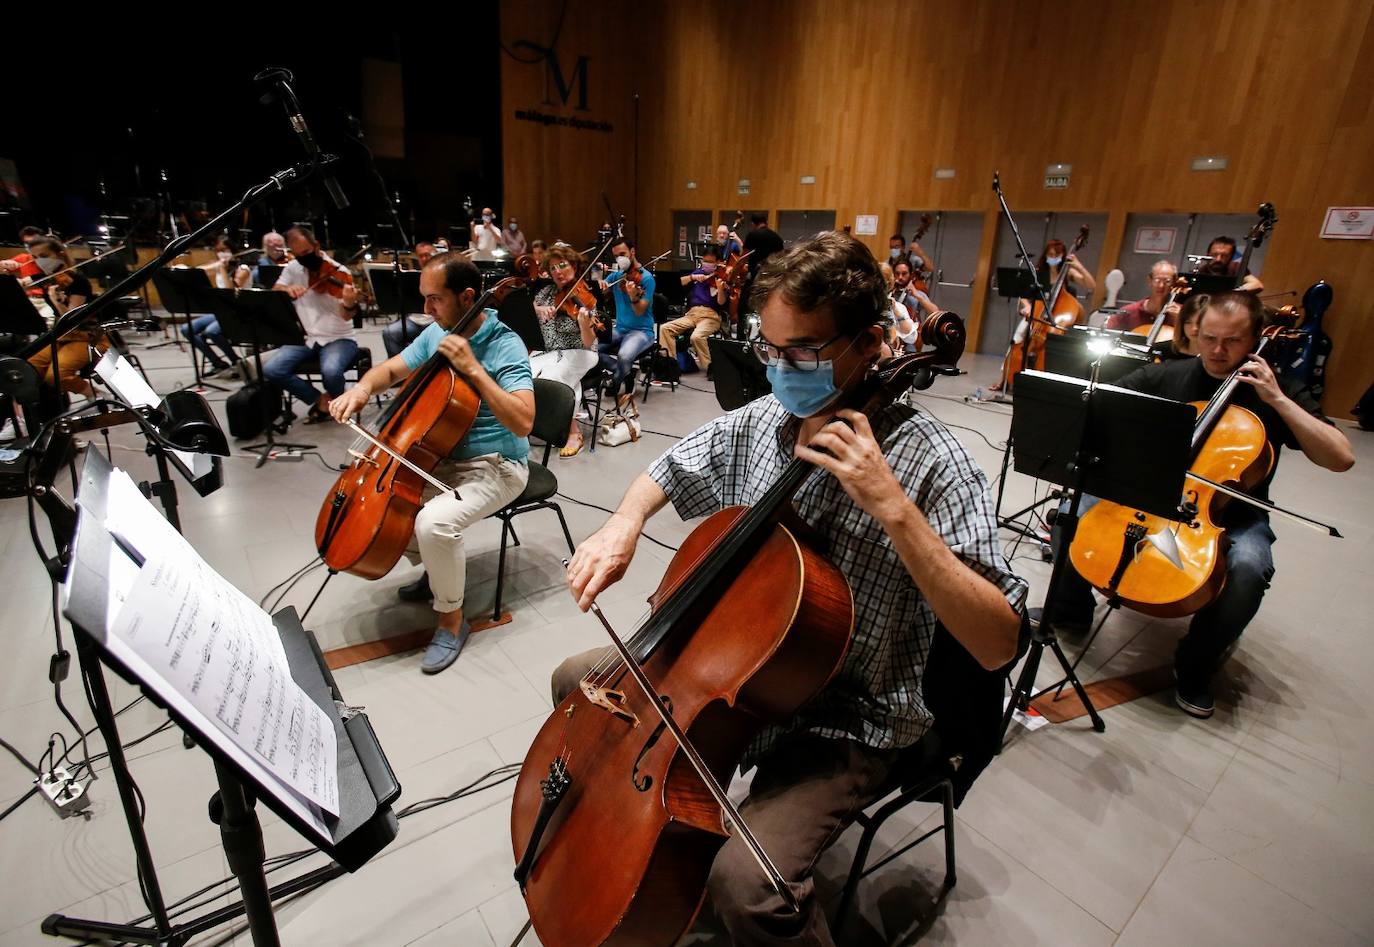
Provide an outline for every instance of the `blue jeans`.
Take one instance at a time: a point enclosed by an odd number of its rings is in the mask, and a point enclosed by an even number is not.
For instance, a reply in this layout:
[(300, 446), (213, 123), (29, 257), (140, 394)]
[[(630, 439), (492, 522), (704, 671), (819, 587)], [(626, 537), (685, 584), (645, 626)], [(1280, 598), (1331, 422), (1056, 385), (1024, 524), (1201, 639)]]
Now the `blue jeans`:
[[(1187, 633), (1180, 640), (1175, 653), (1175, 665), (1178, 677), (1205, 684), (1220, 667), (1232, 645), (1237, 641), (1257, 612), (1275, 571), (1271, 548), (1276, 538), (1270, 527), (1267, 513), (1234, 501), (1226, 508), (1224, 520), (1229, 547), (1226, 551), (1226, 580), (1221, 592), (1214, 600), (1194, 614)], [(1091, 617), (1094, 602), (1091, 586), (1068, 564), (1063, 574), (1054, 610), (1062, 619), (1073, 621)], [(1085, 496), (1080, 508), (1080, 517), (1097, 499)], [(1062, 539), (1056, 526), (1054, 541), (1057, 548)]]
[(296, 368), (313, 353), (318, 352), (321, 373), (326, 390), (332, 398), (342, 394), (345, 388), (343, 375), (358, 351), (357, 342), (352, 338), (334, 339), (323, 346), (288, 345), (280, 347), (263, 368), (263, 374), (266, 379), (284, 388), (307, 405), (316, 405), (321, 394), (312, 384), (295, 374)]
[(598, 348), (601, 366), (613, 371), (615, 389), (619, 391), (623, 384), (632, 385), (636, 359), (654, 344), (653, 335), (647, 330), (633, 330), (626, 332), (615, 329), (612, 333), (610, 342), (599, 343)]
[(414, 341), (417, 337), (427, 326), (416, 323), (412, 316), (407, 316), (402, 319), (397, 319), (385, 327), (382, 332), (382, 340), (388, 358), (397, 356), (409, 343)]
[(218, 356), (210, 347), (211, 342), (224, 353), (229, 365), (237, 361), (239, 357), (223, 334), (214, 314), (199, 315), (182, 327), (181, 332), (191, 343), (209, 361), (213, 368), (218, 369), (226, 367), (226, 361)]

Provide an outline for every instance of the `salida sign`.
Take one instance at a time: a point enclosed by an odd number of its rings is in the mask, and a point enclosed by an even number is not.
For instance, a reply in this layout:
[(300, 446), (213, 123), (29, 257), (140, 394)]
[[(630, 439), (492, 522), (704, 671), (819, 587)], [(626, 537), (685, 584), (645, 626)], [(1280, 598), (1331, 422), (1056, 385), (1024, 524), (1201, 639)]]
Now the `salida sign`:
[[(571, 106), (576, 112), (588, 112), (588, 85), (589, 59), (588, 55), (578, 55), (570, 71), (566, 73), (555, 49), (541, 46), (528, 40), (519, 40), (512, 44), (513, 48), (530, 52), (534, 58), (525, 62), (542, 64), (544, 71), (544, 96), (541, 104), (554, 108)], [(518, 120), (610, 133), (614, 129), (611, 123), (582, 117), (549, 113), (536, 108), (515, 109), (514, 117)]]

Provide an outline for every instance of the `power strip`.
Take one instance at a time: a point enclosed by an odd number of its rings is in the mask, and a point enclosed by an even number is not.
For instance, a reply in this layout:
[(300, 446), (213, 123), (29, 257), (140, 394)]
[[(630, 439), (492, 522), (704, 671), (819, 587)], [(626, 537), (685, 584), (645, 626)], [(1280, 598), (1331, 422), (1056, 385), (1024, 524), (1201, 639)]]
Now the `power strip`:
[(35, 782), (41, 793), (62, 819), (82, 814), (90, 805), (89, 787), (96, 777), (92, 774), (84, 784), (79, 780), (73, 779), (66, 767), (56, 767), (42, 775)]

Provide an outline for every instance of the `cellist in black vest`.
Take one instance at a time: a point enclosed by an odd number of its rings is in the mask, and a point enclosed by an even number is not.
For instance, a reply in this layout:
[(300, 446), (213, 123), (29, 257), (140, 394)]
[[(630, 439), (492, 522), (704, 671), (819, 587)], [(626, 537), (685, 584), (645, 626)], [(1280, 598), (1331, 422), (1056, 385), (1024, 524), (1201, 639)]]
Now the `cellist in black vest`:
[[(853, 593), (855, 624), (843, 665), (830, 683), (785, 726), (765, 728), (746, 750), (740, 769), (756, 768), (750, 795), (740, 811), (802, 905), (799, 914), (788, 909), (737, 835), (725, 842), (711, 868), (708, 894), (736, 945), (834, 944), (809, 877), (816, 858), (861, 808), (881, 795), (898, 754), (927, 734), (933, 721), (922, 697), (922, 676), (937, 621), (985, 668), (999, 668), (1014, 656), (1026, 583), (1014, 574), (1000, 551), (985, 477), (971, 457), (938, 421), (908, 406), (890, 404), (870, 421), (863, 413), (837, 407), (878, 359), (890, 305), (879, 265), (865, 246), (845, 233), (819, 235), (769, 259), (755, 279), (752, 301), (763, 319), (754, 352), (767, 364), (773, 393), (704, 425), (664, 453), (634, 482), (612, 518), (578, 548), (568, 567), (568, 584), (583, 611), (626, 572), (645, 522), (670, 501), (684, 519), (759, 501), (795, 456), (817, 465), (792, 499), (797, 513), (820, 537)], [(606, 654), (600, 648), (566, 660), (553, 676), (555, 707)]]

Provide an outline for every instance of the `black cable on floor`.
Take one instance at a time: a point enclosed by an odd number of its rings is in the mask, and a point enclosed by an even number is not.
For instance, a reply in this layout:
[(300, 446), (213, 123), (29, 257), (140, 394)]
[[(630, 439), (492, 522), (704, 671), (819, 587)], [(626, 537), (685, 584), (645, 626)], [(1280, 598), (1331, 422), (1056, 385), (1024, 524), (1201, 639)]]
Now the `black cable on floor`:
[[(574, 504), (590, 508), (613, 515), (615, 511), (605, 507), (592, 503), (574, 498), (560, 491), (555, 494), (557, 496)], [(654, 538), (646, 533), (640, 533), (643, 538), (667, 550), (674, 552), (678, 551), (678, 547), (672, 546)]]

